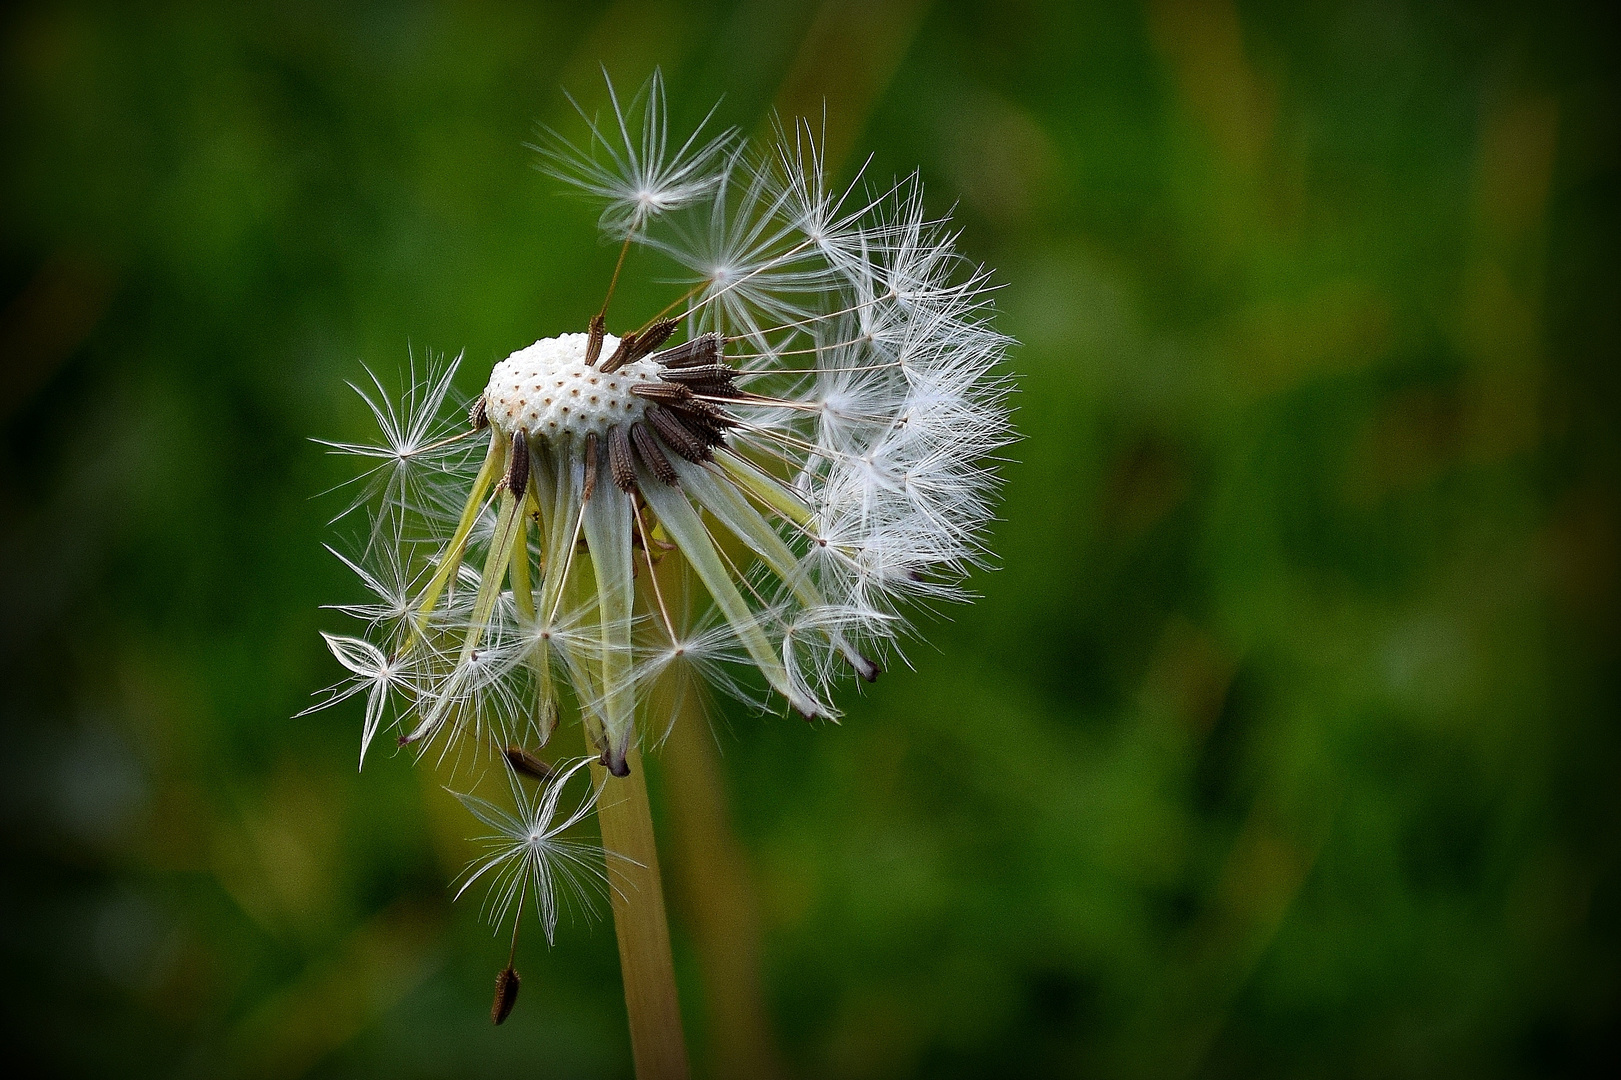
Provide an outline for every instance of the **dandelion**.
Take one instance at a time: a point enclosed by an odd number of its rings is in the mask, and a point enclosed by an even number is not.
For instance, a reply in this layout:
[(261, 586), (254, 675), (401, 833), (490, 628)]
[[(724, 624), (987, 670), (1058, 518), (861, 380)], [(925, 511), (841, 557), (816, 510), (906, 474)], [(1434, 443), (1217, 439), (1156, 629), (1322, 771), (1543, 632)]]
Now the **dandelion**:
[[(577, 330), (538, 340), (498, 362), (465, 413), (448, 405), (451, 366), (394, 407), (363, 394), (384, 431), (383, 445), (329, 444), (372, 461), (375, 510), (361, 554), (349, 561), (376, 601), (347, 608), (366, 623), (370, 645), (327, 639), (355, 679), (332, 696), (368, 689), (367, 742), (386, 712), (400, 743), (458, 766), (549, 741), (561, 715), (578, 716), (600, 774), (630, 778), (628, 806), (642, 789), (631, 768), (640, 740), (659, 738), (670, 719), (653, 713), (656, 685), (719, 693), (816, 720), (837, 721), (837, 685), (853, 677), (873, 681), (894, 659), (918, 612), (965, 597), (964, 577), (989, 559), (983, 537), (999, 484), (990, 459), (1009, 439), (1002, 361), (1011, 342), (991, 326), (991, 288), (984, 270), (958, 255), (949, 221), (927, 216), (916, 176), (878, 188), (862, 177), (841, 189), (829, 187), (822, 149), (807, 125), (777, 132), (776, 144), (759, 151), (730, 131), (670, 138), (658, 75), (627, 104), (610, 90), (611, 119), (586, 118), (585, 146), (548, 131), (540, 151), (549, 170), (603, 206), (600, 227), (622, 247), (601, 308)], [(496, 874), (497, 909), (508, 912), (515, 889), (553, 890), (562, 878), (515, 866), (579, 867), (572, 849), (514, 846), (528, 796), (514, 779), (515, 819), (481, 802), (467, 805), (510, 844), (468, 882)], [(610, 302), (633, 249), (667, 265), (671, 302), (652, 318), (609, 329)], [(610, 798), (599, 809), (605, 843), (640, 866), (652, 840), (610, 836)], [(556, 908), (540, 908), (549, 939)]]

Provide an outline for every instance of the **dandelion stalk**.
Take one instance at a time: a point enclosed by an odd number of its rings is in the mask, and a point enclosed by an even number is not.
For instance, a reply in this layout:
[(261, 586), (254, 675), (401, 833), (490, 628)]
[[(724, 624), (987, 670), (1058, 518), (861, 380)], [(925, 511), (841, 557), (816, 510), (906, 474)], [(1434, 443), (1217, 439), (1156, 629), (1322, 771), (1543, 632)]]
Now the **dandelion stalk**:
[(604, 792), (596, 810), (604, 848), (620, 856), (608, 862), (607, 870), (636, 1075), (641, 1080), (688, 1077), (688, 1064), (675, 983), (671, 945), (648, 796), (640, 752), (633, 747), (627, 757), (629, 776), (611, 779), (601, 763), (592, 765), (593, 778)]
[(719, 1080), (768, 1080), (785, 1075), (761, 995), (759, 910), (747, 856), (732, 827), (718, 754), (695, 693), (674, 695), (672, 728), (661, 750), (660, 763), (675, 891), (682, 901), (682, 922), (688, 925), (702, 978), (705, 1015), (712, 1058), (708, 1071)]

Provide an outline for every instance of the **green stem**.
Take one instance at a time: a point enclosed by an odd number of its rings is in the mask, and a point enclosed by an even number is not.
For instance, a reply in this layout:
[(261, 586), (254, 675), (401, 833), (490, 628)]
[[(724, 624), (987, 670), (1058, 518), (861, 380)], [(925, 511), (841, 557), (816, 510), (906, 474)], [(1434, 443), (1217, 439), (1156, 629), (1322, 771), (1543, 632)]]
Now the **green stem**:
[(591, 765), (593, 781), (603, 788), (597, 811), (604, 849), (616, 856), (606, 859), (637, 1080), (686, 1080), (689, 1071), (675, 983), (667, 918), (641, 755), (633, 744), (626, 757), (631, 770), (626, 778), (613, 778), (601, 764)]
[(660, 757), (664, 802), (671, 827), (667, 837), (674, 846), (676, 886), (685, 925), (689, 926), (703, 982), (712, 1073), (716, 1080), (772, 1080), (786, 1075), (763, 1000), (760, 972), (761, 933), (759, 911), (748, 858), (732, 827), (717, 751), (695, 693), (687, 692), (671, 703), (679, 709)]

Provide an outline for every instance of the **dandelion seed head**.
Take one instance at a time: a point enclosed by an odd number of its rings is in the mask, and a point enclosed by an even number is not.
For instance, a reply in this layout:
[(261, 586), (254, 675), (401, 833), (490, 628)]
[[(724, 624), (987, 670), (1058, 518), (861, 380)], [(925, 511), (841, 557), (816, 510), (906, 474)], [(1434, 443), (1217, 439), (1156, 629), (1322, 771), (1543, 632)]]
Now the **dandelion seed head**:
[[(495, 364), (473, 408), (449, 400), (451, 367), (414, 382), (398, 404), (374, 380), (359, 385), (382, 434), (378, 444), (328, 444), (369, 464), (370, 533), (346, 561), (369, 594), (365, 602), (336, 605), (364, 623), (364, 637), (327, 637), (346, 675), (316, 707), (365, 695), (363, 750), (384, 723), (398, 728), (400, 743), (452, 764), (510, 762), (508, 747), (545, 744), (562, 713), (577, 718), (597, 759), (621, 777), (630, 747), (666, 734), (682, 702), (715, 696), (833, 721), (850, 682), (876, 679), (924, 612), (969, 598), (967, 576), (993, 562), (984, 536), (1000, 486), (992, 458), (1010, 439), (1003, 361), (1012, 341), (995, 330), (990, 277), (960, 255), (949, 220), (929, 217), (916, 175), (880, 185), (862, 168), (842, 187), (809, 125), (778, 126), (773, 145), (757, 149), (729, 132), (671, 136), (658, 77), (627, 102), (609, 87), (610, 117), (587, 116), (581, 145), (549, 131), (541, 150), (549, 170), (601, 205), (601, 229), (622, 246), (613, 282), (667, 259), (679, 269), (664, 316), (635, 324), (611, 306), (613, 287), (585, 330), (537, 340)], [(462, 800), (496, 835), (467, 880), (492, 880), (492, 912), (500, 923), (529, 892), (550, 937), (557, 893), (579, 869), (578, 851), (558, 835), (556, 782), (535, 797), (513, 779), (514, 814), (469, 796)]]

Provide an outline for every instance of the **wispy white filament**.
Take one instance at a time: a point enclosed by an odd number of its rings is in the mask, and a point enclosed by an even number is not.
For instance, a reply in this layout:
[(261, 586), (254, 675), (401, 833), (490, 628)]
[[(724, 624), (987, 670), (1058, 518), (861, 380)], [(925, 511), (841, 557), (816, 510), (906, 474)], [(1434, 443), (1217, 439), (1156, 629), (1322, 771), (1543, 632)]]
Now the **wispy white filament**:
[(559, 803), (565, 787), (591, 760), (582, 758), (563, 770), (535, 796), (514, 776), (509, 787), (515, 808), (512, 812), (473, 795), (453, 792), (477, 820), (493, 832), (476, 839), (487, 851), (467, 867), (455, 898), (480, 881), (487, 882), (486, 915), (496, 927), (522, 914), (516, 909), (526, 895), (532, 902), (548, 942), (554, 939), (560, 902), (575, 901), (581, 912), (589, 917), (593, 898), (605, 890), (607, 881), (601, 852), (589, 843), (567, 838), (565, 834), (594, 810), (600, 791), (590, 787), (571, 812), (559, 818)]

